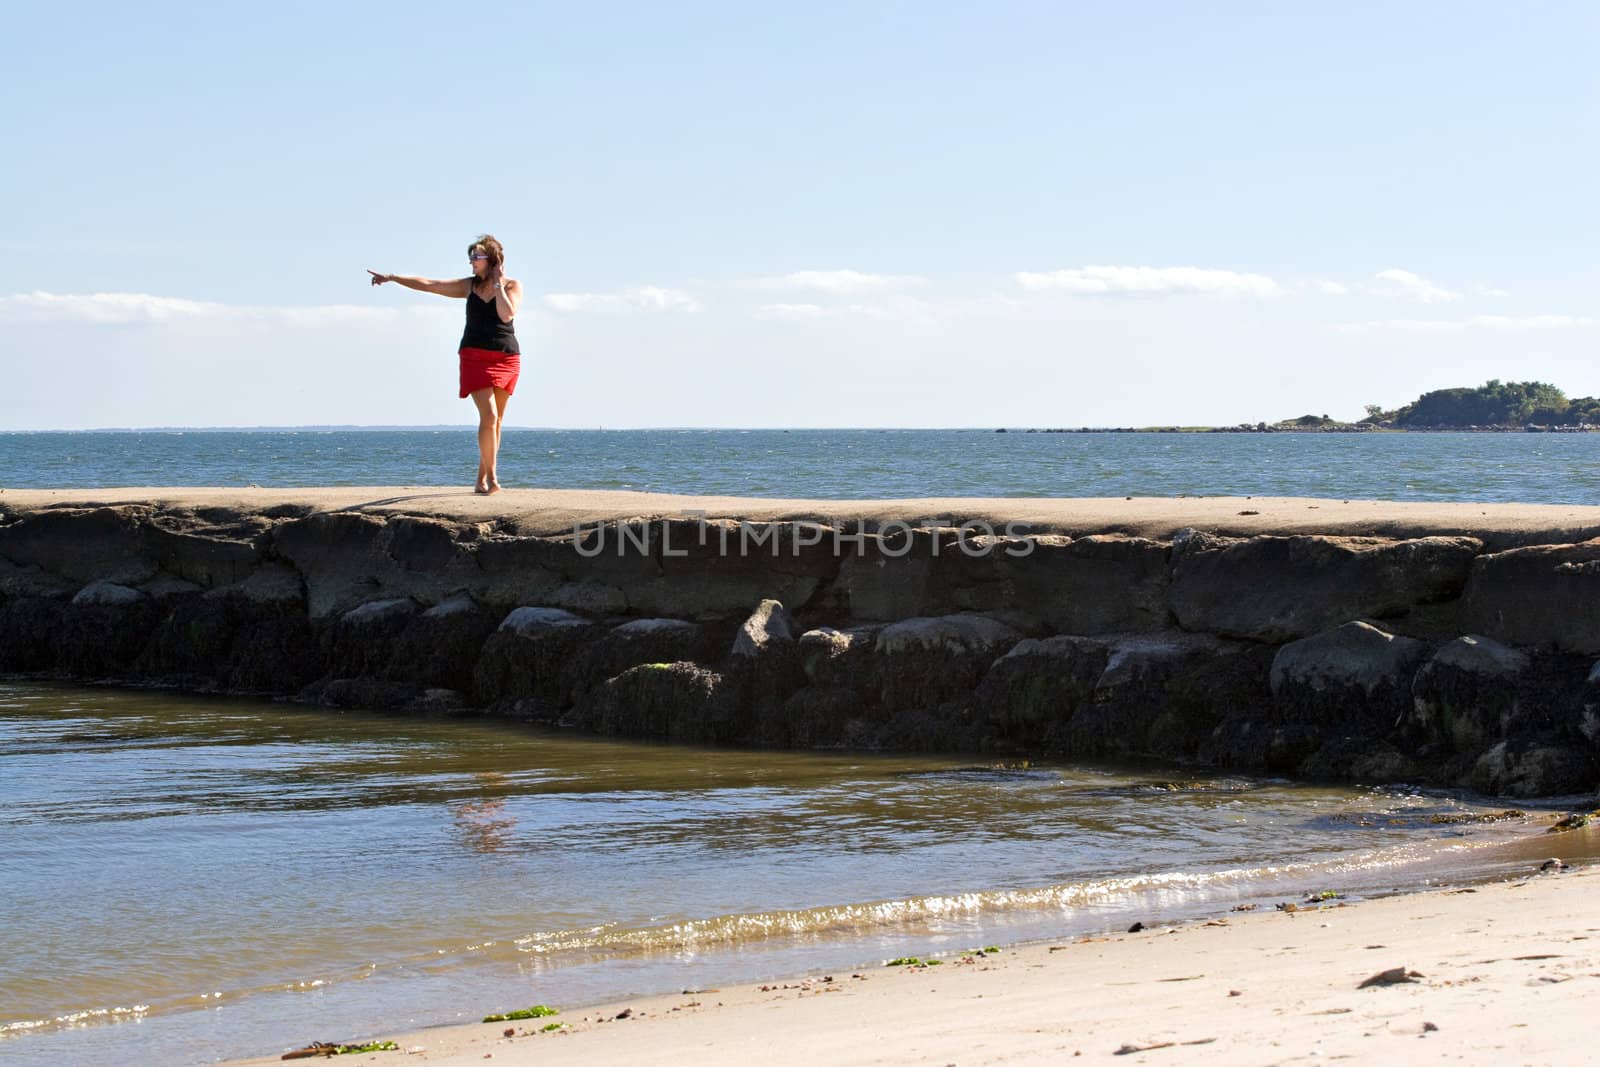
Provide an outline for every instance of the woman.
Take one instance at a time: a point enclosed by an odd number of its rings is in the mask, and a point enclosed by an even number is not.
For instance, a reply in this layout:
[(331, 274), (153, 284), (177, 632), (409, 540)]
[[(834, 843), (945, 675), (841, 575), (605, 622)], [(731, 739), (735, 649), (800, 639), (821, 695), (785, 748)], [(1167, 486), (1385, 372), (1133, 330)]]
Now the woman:
[(522, 298), (521, 284), (503, 275), (504, 248), (492, 235), (482, 235), (469, 246), (468, 255), (472, 276), (463, 280), (438, 281), (369, 271), (374, 286), (393, 281), (411, 289), (466, 300), (466, 324), (460, 345), (460, 398), (471, 396), (480, 415), (478, 438), (480, 459), (474, 493), (489, 494), (499, 491), (496, 464), (505, 409), (520, 374), (520, 350), (512, 323)]

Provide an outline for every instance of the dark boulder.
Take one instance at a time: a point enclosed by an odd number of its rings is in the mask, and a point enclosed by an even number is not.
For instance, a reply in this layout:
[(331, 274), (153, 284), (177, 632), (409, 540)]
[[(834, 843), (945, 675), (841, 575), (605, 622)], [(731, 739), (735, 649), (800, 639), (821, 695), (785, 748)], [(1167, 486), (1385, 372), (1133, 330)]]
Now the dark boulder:
[(1264, 535), (1243, 539), (1186, 530), (1173, 539), (1171, 606), (1179, 624), (1187, 630), (1274, 643), (1294, 640), (1357, 618), (1382, 618), (1404, 614), (1415, 607), (1459, 596), (1482, 542), (1472, 537), (1429, 537), (1400, 541), (1363, 537)]
[(907, 619), (883, 627), (875, 636), (872, 655), (875, 681), (880, 704), (891, 716), (909, 710), (927, 711), (956, 698), (970, 698), (979, 681), (995, 659), (1009, 651), (1023, 636), (1017, 629), (985, 615), (957, 614), (936, 617)]
[(1064, 731), (1067, 723), (1090, 698), (1111, 654), (1105, 641), (1087, 637), (1057, 636), (1043, 639), (1024, 638), (991, 664), (975, 691), (975, 705), (991, 725), (993, 744), (1023, 752), (1038, 747), (1059, 748), (1065, 744)]
[(75, 595), (57, 620), (52, 636), (56, 672), (83, 679), (129, 678), (135, 673), (134, 666), (165, 612), (156, 601), (137, 589), (107, 581), (96, 581), (86, 586)]
[(749, 740), (749, 717), (738, 696), (719, 674), (689, 662), (643, 664), (632, 668), (594, 688), (562, 722), (596, 733), (634, 738), (710, 744), (743, 742)]
[(1413, 700), (1403, 723), (1406, 733), (1424, 749), (1450, 753), (1478, 754), (1506, 738), (1514, 722), (1521, 717), (1519, 706), (1523, 679), (1531, 664), (1529, 655), (1481, 635), (1466, 635), (1444, 645), (1419, 670), (1411, 687)]
[(439, 690), (470, 691), (478, 658), (484, 643), (496, 628), (495, 617), (467, 594), (461, 593), (443, 600), (409, 619), (394, 638), (388, 663), (381, 673), (388, 678)]
[(1362, 731), (1387, 730), (1410, 708), (1412, 679), (1427, 650), (1421, 641), (1396, 635), (1365, 621), (1356, 620), (1282, 646), (1273, 657), (1269, 681), (1274, 706), (1281, 722), (1302, 722), (1319, 727), (1334, 726)]
[(407, 597), (371, 601), (346, 610), (323, 630), (321, 637), (326, 668), (330, 676), (338, 678), (381, 677), (394, 655), (399, 637), (418, 613), (419, 607), (415, 601)]
[(1528, 546), (1484, 556), (1473, 565), (1464, 596), (1465, 619), (1474, 630), (1518, 646), (1550, 646), (1563, 651), (1592, 655), (1600, 653), (1600, 538), (1576, 544)]
[(572, 666), (601, 631), (593, 621), (558, 608), (527, 606), (512, 610), (485, 642), (474, 670), (473, 693), (479, 704), (490, 705), (505, 701), (524, 701), (541, 710), (534, 714), (552, 719), (572, 704), (574, 686), (581, 673)]
[(1519, 798), (1530, 798), (1580, 794), (1592, 795), (1600, 783), (1600, 771), (1592, 754), (1572, 746), (1530, 741), (1509, 741), (1495, 744), (1475, 761), (1464, 784), (1482, 793)]

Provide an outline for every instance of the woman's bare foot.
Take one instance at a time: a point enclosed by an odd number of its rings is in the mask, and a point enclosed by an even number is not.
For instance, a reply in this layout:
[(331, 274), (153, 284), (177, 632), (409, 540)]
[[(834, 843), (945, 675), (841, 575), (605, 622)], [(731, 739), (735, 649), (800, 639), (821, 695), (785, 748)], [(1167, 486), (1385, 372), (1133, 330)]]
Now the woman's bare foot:
[(485, 489), (486, 494), (492, 494), (500, 491), (502, 487), (497, 480), (491, 480), (488, 484), (486, 491)]
[(478, 495), (486, 495), (494, 491), (492, 487), (481, 479), (475, 486), (473, 492)]

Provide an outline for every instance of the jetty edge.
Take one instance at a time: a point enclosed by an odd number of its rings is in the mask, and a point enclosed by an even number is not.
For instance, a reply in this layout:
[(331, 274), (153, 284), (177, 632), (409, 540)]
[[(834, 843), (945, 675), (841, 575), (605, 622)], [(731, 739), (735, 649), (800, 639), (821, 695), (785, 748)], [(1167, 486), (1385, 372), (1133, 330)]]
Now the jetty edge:
[(1593, 793), (1600, 782), (1600, 507), (1245, 497), (822, 501), (531, 489), (480, 497), (453, 487), (347, 487), (306, 489), (152, 488), (0, 491), (0, 671), (12, 677), (169, 686), (189, 691), (273, 696), (333, 707), (450, 715), (484, 714), (620, 737), (728, 745), (979, 753), (994, 759), (1154, 760), (1168, 766), (1335, 781), (1440, 785), (1528, 799)]

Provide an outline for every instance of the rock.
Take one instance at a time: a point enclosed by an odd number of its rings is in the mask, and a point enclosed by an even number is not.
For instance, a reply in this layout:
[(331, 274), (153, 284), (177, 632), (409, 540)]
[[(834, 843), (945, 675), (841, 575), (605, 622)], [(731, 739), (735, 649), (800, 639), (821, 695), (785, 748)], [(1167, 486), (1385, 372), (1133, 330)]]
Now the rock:
[(313, 684), (300, 692), (296, 698), (302, 702), (321, 706), (383, 712), (408, 712), (420, 697), (421, 691), (417, 686), (376, 677), (364, 676), (349, 678), (333, 678)]
[(593, 626), (591, 621), (563, 609), (537, 606), (524, 606), (512, 610), (501, 623), (498, 630), (526, 638), (536, 637), (547, 631)]
[(1512, 678), (1527, 669), (1530, 661), (1527, 654), (1481, 635), (1467, 635), (1458, 638), (1443, 646), (1432, 658), (1432, 664), (1439, 667), (1449, 667), (1482, 677)]
[(465, 593), (457, 593), (426, 609), (422, 614), (422, 618), (437, 621), (465, 615), (481, 614), (482, 608), (473, 597)]
[(1414, 607), (1455, 597), (1460, 593), (1482, 542), (1472, 537), (1429, 537), (1402, 541), (1357, 537), (1262, 535), (1246, 539), (1221, 537), (1196, 531), (1182, 531), (1173, 539), (1171, 607), (1183, 629), (1274, 643), (1294, 640), (1356, 618), (1400, 615)]
[(134, 666), (165, 612), (163, 607), (140, 591), (113, 582), (94, 582), (82, 589), (58, 618), (51, 637), (55, 653), (54, 670), (76, 678), (89, 679), (124, 679), (134, 674)]
[(893, 621), (965, 611), (993, 614), (1004, 611), (1031, 618), (1056, 631), (1081, 634), (1118, 630), (1152, 630), (1166, 625), (1167, 546), (1152, 540), (1119, 535), (1008, 537), (966, 533), (949, 527), (914, 530), (909, 537), (885, 542), (875, 539), (867, 555), (847, 557), (841, 565), (839, 607), (858, 619)]
[(1428, 649), (1421, 642), (1394, 634), (1364, 621), (1352, 621), (1318, 634), (1282, 645), (1274, 654), (1268, 676), (1271, 716), (1233, 713), (1218, 733), (1217, 748), (1232, 760), (1261, 760), (1251, 768), (1259, 773), (1295, 773), (1322, 778), (1344, 777), (1356, 765), (1380, 769), (1392, 762), (1379, 748), (1411, 705), (1411, 680)]
[(781, 602), (765, 598), (740, 627), (732, 647), (732, 656), (751, 658), (774, 652), (780, 647), (792, 652), (799, 631)]
[(0, 558), (0, 599), (19, 597), (61, 597), (71, 593), (78, 587), (77, 583), (45, 571), (36, 564), (21, 566), (5, 558)]
[(1104, 640), (1072, 636), (1058, 636), (1042, 639), (1022, 639), (992, 664), (979, 683), (975, 696), (975, 706), (993, 726), (998, 740), (1024, 750), (1035, 746), (1058, 750), (1066, 743), (1060, 733), (1081, 705), (1089, 700), (1111, 654)]
[(430, 716), (457, 715), (467, 713), (472, 710), (461, 692), (447, 688), (434, 687), (425, 689), (408, 703), (404, 710), (410, 713)]
[(164, 571), (207, 588), (237, 583), (251, 574), (262, 561), (261, 542), (271, 523), (261, 519), (214, 524), (190, 512), (153, 515), (141, 530), (145, 551)]
[(470, 691), (476, 666), (483, 644), (496, 629), (494, 617), (468, 594), (458, 593), (432, 606), (409, 620), (394, 639), (390, 659), (382, 672), (385, 677), (441, 691)]
[(163, 573), (140, 586), (139, 590), (157, 601), (167, 601), (201, 594), (206, 590), (197, 583), (171, 575)]
[(763, 600), (740, 626), (734, 638), (725, 673), (730, 684), (737, 687), (742, 700), (752, 708), (754, 736), (759, 743), (772, 744), (775, 738), (788, 734), (788, 727), (784, 724), (786, 700), (807, 682), (797, 638), (800, 631), (781, 602), (770, 598)]
[(399, 637), (419, 611), (417, 603), (409, 598), (390, 598), (362, 604), (347, 610), (324, 630), (322, 638), (326, 668), (332, 677), (341, 679), (384, 678), (387, 666), (394, 657)]
[(1477, 753), (1509, 736), (1524, 717), (1519, 696), (1521, 676), (1529, 669), (1529, 656), (1481, 635), (1466, 635), (1447, 643), (1425, 663), (1412, 684), (1413, 705), (1405, 718), (1406, 730), (1423, 744), (1440, 746), (1446, 751), (1466, 754)]
[(0, 604), (0, 672), (34, 673), (52, 671), (56, 664), (56, 637), (68, 606), (63, 600), (48, 596), (25, 596), (17, 595)]
[[(482, 604), (496, 606), (539, 604), (567, 582), (563, 568), (576, 575), (584, 575), (583, 561), (575, 553), (571, 541), (533, 537), (482, 539), (464, 547), (474, 561), (473, 574), (461, 580), (453, 589), (466, 589)], [(602, 567), (594, 567), (587, 578), (596, 585), (607, 585)], [(570, 610), (581, 605), (569, 603), (562, 606)]]
[(757, 742), (795, 748), (827, 748), (842, 744), (848, 722), (863, 719), (867, 711), (855, 689), (842, 686), (812, 685), (799, 688), (786, 699), (778, 715), (762, 716)]
[(1577, 544), (1528, 546), (1482, 556), (1473, 565), (1464, 595), (1464, 612), (1469, 626), (1504, 642), (1521, 646), (1551, 646), (1564, 651), (1591, 655), (1600, 653), (1600, 537)]
[(139, 590), (108, 581), (96, 581), (84, 587), (71, 600), (72, 605), (77, 606), (85, 605), (115, 607), (139, 603), (149, 598)]
[(283, 695), (296, 693), (313, 679), (323, 675), (324, 650), (307, 617), (304, 586), (297, 572), (281, 564), (267, 563), (234, 584), (213, 588), (193, 600), (179, 601), (157, 627), (139, 667), (143, 675), (194, 688), (217, 688)]
[(1102, 696), (1112, 690), (1127, 687), (1144, 687), (1150, 679), (1170, 677), (1176, 668), (1193, 664), (1195, 660), (1224, 655), (1239, 648), (1238, 644), (1203, 634), (1169, 632), (1163, 633), (1125, 635), (1109, 634), (1099, 639), (1105, 643), (1108, 654), (1103, 670), (1095, 683), (1095, 688)]
[(1592, 756), (1571, 746), (1499, 742), (1477, 759), (1463, 784), (1482, 793), (1519, 798), (1545, 797), (1593, 792), (1600, 783), (1600, 773)]
[(100, 508), (45, 510), (22, 515), (14, 521), (0, 526), (0, 556), (23, 568), (33, 566), (77, 584), (103, 580), (133, 586), (153, 578), (160, 568), (147, 552), (139, 532), (139, 508)]
[(563, 721), (602, 734), (636, 738), (701, 743), (736, 743), (747, 739), (748, 718), (736, 695), (724, 686), (722, 676), (690, 662), (640, 664), (601, 684)]
[(364, 602), (405, 596), (435, 602), (455, 592), (485, 584), (485, 577), (474, 556), (476, 529), (426, 519), (375, 515), (362, 512), (342, 511), (319, 513), (277, 525), (270, 534), (270, 552), (291, 564), (304, 579), (310, 613), (314, 621), (341, 613)]
[[(1351, 621), (1322, 633), (1282, 645), (1273, 659), (1269, 682), (1274, 699), (1282, 703), (1338, 703), (1349, 699), (1373, 701), (1382, 689), (1399, 697), (1409, 693), (1411, 677), (1426, 651), (1422, 642), (1392, 634), (1366, 621)], [(1332, 701), (1315, 699), (1331, 695)]]
[(141, 676), (191, 689), (221, 688), (226, 681), (234, 634), (239, 622), (225, 597), (201, 596), (178, 601), (156, 626), (137, 664), (137, 672)]
[(322, 648), (300, 603), (261, 603), (229, 598), (226, 602), (235, 621), (224, 684), (234, 691), (279, 694), (292, 692), (323, 673)]
[(393, 598), (367, 602), (344, 612), (338, 622), (345, 627), (354, 626), (367, 627), (387, 625), (398, 619), (408, 620), (419, 611), (418, 604), (409, 598)]
[(930, 652), (943, 655), (998, 654), (1023, 638), (1014, 628), (983, 615), (960, 614), (928, 618), (913, 618), (885, 626), (877, 633), (874, 652), (881, 657)]
[(628, 621), (595, 638), (574, 654), (571, 699), (576, 702), (589, 690), (603, 681), (641, 664), (699, 660), (709, 656), (712, 640), (705, 626), (688, 620), (669, 618), (645, 618)]
[(486, 639), (474, 670), (472, 691), (479, 704), (490, 705), (507, 701), (528, 701), (529, 714), (554, 721), (573, 701), (574, 685), (583, 675), (576, 665), (586, 648), (601, 632), (594, 622), (562, 609), (536, 606), (523, 606), (510, 611), (497, 630)]
[(876, 634), (871, 664), (879, 705), (890, 714), (919, 709), (926, 712), (956, 698), (970, 699), (981, 677), (992, 662), (1023, 638), (1017, 630), (987, 616), (965, 614), (910, 619), (887, 625)]
[(971, 560), (957, 547), (945, 550), (939, 565), (957, 571), (948, 580), (952, 588), (946, 600), (951, 607), (994, 613), (1007, 610), (1036, 618), (1056, 633), (1083, 635), (1161, 630), (1168, 622), (1169, 546), (1154, 540), (1117, 534), (1100, 534), (1074, 538), (1041, 536), (1030, 539), (1031, 550), (1025, 555), (1012, 555), (1012, 543), (998, 537), (993, 551)]
[(1082, 703), (1060, 736), (1062, 755), (1079, 758), (1196, 760), (1224, 715), (1231, 710), (1259, 710), (1266, 702), (1266, 664), (1259, 646), (1223, 640), (1206, 634), (1166, 633), (1107, 635), (1099, 639), (1107, 650), (1104, 668), (1094, 682), (1089, 699)]
[(299, 574), (291, 568), (278, 564), (265, 564), (234, 585), (214, 589), (206, 595), (216, 597), (234, 597), (254, 604), (280, 606), (299, 605), (303, 607), (306, 597), (305, 585)]
[(616, 586), (590, 581), (565, 582), (539, 598), (546, 604), (576, 612), (584, 612), (595, 615), (617, 614), (627, 610), (628, 604), (626, 594)]
[(854, 747), (884, 748), (904, 752), (972, 752), (981, 749), (988, 724), (976, 711), (972, 696), (962, 694), (936, 703), (923, 703), (869, 724), (857, 723), (847, 724), (847, 740), (852, 726), (866, 726), (865, 735), (852, 742)]
[(464, 553), (458, 542), (475, 542), (477, 531), (471, 527), (448, 523), (431, 518), (393, 516), (387, 522), (388, 540), (386, 554), (406, 571), (428, 573), (445, 570)]
[(824, 627), (808, 630), (801, 634), (798, 643), (803, 673), (813, 686), (842, 686), (866, 694), (872, 687), (872, 654), (881, 625), (869, 624), (843, 629)]
[(660, 577), (626, 588), (629, 604), (636, 610), (704, 620), (740, 618), (748, 613), (750, 604), (769, 599), (803, 607), (825, 582), (831, 582), (838, 569), (831, 542), (818, 526), (786, 522), (706, 522), (704, 534), (695, 522), (670, 520), (655, 524), (661, 542)]
[(697, 637), (705, 630), (700, 624), (686, 620), (673, 618), (642, 618), (628, 621), (617, 626), (611, 631), (613, 636), (629, 640), (648, 640), (663, 637), (681, 637), (690, 638)]
[[(841, 562), (835, 589), (834, 606), (838, 610), (858, 620), (889, 621), (918, 616), (934, 609), (928, 589), (934, 565), (930, 551), (913, 551), (900, 555), (887, 555), (875, 542), (867, 555), (847, 555)], [(924, 534), (912, 542), (914, 546), (921, 541), (931, 542), (931, 535)]]
[(1583, 706), (1578, 725), (1582, 736), (1592, 743), (1600, 743), (1600, 661), (1596, 661), (1589, 671), (1583, 693)]

